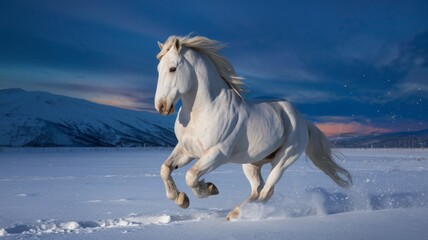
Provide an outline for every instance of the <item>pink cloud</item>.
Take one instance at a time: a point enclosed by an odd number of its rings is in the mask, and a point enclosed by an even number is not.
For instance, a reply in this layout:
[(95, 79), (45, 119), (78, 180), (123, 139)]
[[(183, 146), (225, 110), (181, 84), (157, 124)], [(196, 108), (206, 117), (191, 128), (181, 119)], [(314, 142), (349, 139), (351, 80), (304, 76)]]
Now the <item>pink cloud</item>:
[(335, 136), (352, 134), (356, 134), (363, 135), (373, 133), (383, 133), (392, 132), (390, 129), (382, 128), (369, 125), (365, 125), (357, 122), (342, 123), (334, 122), (326, 122), (324, 123), (320, 123), (316, 124), (317, 127), (328, 136)]
[(106, 105), (132, 110), (143, 111), (141, 110), (147, 111), (151, 110), (154, 108), (152, 104), (148, 104), (138, 101), (138, 99), (135, 99), (131, 97), (118, 96), (112, 95), (102, 95), (104, 96), (90, 98), (89, 100), (96, 103)]

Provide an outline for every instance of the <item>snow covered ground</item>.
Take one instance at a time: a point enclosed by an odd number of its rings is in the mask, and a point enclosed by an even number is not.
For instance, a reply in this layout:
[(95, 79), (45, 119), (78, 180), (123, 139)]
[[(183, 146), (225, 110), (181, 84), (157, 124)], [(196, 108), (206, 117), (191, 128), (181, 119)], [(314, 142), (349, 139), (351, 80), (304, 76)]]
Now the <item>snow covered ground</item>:
[[(275, 190), (275, 195), (268, 204), (251, 204), (244, 208), (239, 220), (232, 222), (225, 222), (226, 214), (249, 195), (249, 186), (239, 165), (225, 165), (206, 176), (206, 180), (216, 183), (221, 194), (205, 199), (196, 199), (184, 183), (185, 168), (173, 172), (178, 187), (188, 193), (191, 206), (186, 210), (179, 208), (165, 197), (163, 184), (159, 175), (159, 167), (172, 149), (92, 149), (83, 149), (0, 149), (0, 238), (13, 239), (39, 238), (46, 239), (378, 239), (428, 239), (428, 150), (401, 150), (391, 149), (379, 150), (347, 149), (341, 150), (346, 160), (341, 164), (353, 174), (355, 186), (347, 190), (336, 187), (332, 181), (303, 157), (287, 170)], [(269, 170), (266, 165), (264, 172)]]

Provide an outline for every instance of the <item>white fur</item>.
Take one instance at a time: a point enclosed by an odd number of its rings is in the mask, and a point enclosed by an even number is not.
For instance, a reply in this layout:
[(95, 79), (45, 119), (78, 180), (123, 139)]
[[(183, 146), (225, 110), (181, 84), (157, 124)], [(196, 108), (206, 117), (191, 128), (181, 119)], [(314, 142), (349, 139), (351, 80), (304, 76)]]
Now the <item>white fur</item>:
[[(247, 102), (242, 99), (240, 86), (242, 79), (236, 76), (233, 68), (226, 59), (216, 53), (221, 47), (217, 42), (203, 37), (180, 37), (172, 36), (163, 44), (159, 44), (161, 51), (158, 55), (160, 61), (158, 67), (159, 76), (155, 99), (155, 108), (163, 114), (170, 114), (178, 100), (182, 100), (182, 106), (178, 113), (175, 125), (175, 132), (179, 142), (161, 169), (161, 176), (164, 181), (168, 198), (175, 200), (177, 204), (186, 207), (171, 176), (172, 169), (184, 166), (196, 158), (197, 162), (186, 173), (186, 183), (199, 198), (210, 195), (208, 184), (198, 179), (205, 174), (226, 163), (236, 163), (243, 164), (243, 168), (252, 188), (251, 195), (244, 203), (251, 201), (267, 201), (273, 194), (274, 186), (288, 167), (306, 150), (310, 159), (336, 182), (342, 186), (349, 186), (353, 182), (348, 172), (333, 161), (327, 139), (312, 123), (308, 123), (288, 102), (281, 100), (273, 101)], [(260, 168), (264, 163), (271, 163), (272, 169), (265, 183), (261, 177)], [(239, 206), (227, 216), (233, 218), (239, 214)]]

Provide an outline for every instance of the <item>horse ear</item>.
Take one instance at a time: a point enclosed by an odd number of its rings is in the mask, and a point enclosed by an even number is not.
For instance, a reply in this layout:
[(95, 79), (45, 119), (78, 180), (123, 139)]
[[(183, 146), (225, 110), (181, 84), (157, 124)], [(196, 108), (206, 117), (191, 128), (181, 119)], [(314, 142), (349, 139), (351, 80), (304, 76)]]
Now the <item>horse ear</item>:
[(178, 53), (181, 49), (181, 44), (179, 39), (177, 38), (175, 38), (174, 43), (175, 48), (177, 51)]
[(160, 49), (161, 50), (162, 50), (164, 45), (158, 41), (159, 42), (157, 42)]

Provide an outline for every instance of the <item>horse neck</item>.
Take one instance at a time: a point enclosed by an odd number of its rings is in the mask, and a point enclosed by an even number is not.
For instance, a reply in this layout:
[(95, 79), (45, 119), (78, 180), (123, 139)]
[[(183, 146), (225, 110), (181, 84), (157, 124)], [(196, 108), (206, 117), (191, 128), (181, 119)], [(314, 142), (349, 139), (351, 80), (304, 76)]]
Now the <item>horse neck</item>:
[(201, 109), (205, 109), (213, 104), (214, 100), (220, 95), (223, 90), (228, 89), (232, 90), (227, 84), (221, 77), (214, 65), (207, 57), (203, 56), (198, 53), (193, 53), (189, 59), (190, 64), (192, 65), (195, 72), (196, 81), (194, 81), (194, 84), (191, 90), (186, 94), (182, 96), (183, 108), (191, 112), (199, 111)]

